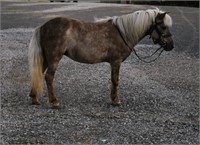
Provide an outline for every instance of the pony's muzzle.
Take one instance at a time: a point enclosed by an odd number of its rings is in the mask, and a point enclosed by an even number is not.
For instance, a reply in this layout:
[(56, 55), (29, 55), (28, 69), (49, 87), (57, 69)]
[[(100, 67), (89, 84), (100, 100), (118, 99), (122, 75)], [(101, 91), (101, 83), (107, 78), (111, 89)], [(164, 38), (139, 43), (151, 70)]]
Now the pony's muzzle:
[(167, 44), (163, 47), (165, 51), (170, 51), (174, 48), (174, 44), (172, 43), (173, 44), (169, 43), (171, 44)]
[(165, 51), (171, 51), (174, 47), (174, 42), (172, 38), (171, 37), (168, 37), (163, 39), (165, 41), (161, 41), (164, 43), (163, 47)]

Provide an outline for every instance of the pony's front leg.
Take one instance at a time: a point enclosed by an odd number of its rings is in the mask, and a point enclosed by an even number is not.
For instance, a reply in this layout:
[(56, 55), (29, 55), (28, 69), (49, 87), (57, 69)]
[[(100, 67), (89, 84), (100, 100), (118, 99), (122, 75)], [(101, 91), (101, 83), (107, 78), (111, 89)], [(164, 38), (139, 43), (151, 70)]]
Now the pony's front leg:
[(111, 95), (112, 105), (116, 106), (117, 104), (117, 106), (121, 104), (120, 99), (118, 93), (119, 76), (119, 71), (121, 63), (122, 62), (114, 62), (116, 63), (111, 63), (111, 83), (112, 81), (111, 88)]

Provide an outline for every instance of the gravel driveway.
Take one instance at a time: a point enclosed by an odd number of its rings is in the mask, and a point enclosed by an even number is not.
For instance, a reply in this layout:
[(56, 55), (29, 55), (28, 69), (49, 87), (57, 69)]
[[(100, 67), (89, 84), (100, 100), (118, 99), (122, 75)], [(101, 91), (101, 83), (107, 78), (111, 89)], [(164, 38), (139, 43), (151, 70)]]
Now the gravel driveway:
[[(176, 44), (176, 49), (171, 52), (164, 52), (162, 56), (156, 62), (149, 64), (142, 63), (132, 54), (122, 65), (120, 72), (120, 84), (119, 88), (122, 104), (120, 107), (113, 107), (110, 103), (110, 67), (108, 63), (103, 63), (92, 65), (88, 65), (75, 62), (66, 57), (61, 60), (58, 70), (56, 74), (54, 83), (56, 95), (61, 104), (61, 109), (57, 110), (52, 110), (47, 102), (46, 89), (44, 95), (40, 97), (42, 104), (39, 106), (30, 105), (31, 101), (28, 96), (30, 89), (30, 79), (27, 62), (27, 54), (28, 46), (34, 27), (30, 28), (23, 27), (3, 29), (1, 31), (1, 47), (0, 51), (1, 67), (1, 144), (102, 144), (198, 144), (199, 126), (199, 53), (195, 50), (198, 50), (199, 26), (196, 22), (197, 17), (193, 15), (200, 10), (196, 8), (179, 8), (163, 7), (164, 9), (173, 11), (172, 15), (176, 18), (172, 30)], [(136, 46), (139, 53), (144, 55), (150, 54), (153, 46), (151, 41), (146, 39)], [(94, 8), (89, 11), (97, 11), (100, 9)], [(81, 17), (80, 10), (78, 17)], [(82, 11), (88, 13), (84, 10)]]

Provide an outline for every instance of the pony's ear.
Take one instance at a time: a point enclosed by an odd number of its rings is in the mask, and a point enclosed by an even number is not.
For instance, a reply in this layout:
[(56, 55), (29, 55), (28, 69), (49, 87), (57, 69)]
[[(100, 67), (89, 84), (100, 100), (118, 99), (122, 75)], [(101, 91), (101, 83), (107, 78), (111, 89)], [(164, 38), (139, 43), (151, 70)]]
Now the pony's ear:
[(158, 15), (156, 17), (156, 22), (159, 23), (157, 22), (162, 22), (165, 16), (168, 12), (163, 12), (165, 13), (158, 13)]

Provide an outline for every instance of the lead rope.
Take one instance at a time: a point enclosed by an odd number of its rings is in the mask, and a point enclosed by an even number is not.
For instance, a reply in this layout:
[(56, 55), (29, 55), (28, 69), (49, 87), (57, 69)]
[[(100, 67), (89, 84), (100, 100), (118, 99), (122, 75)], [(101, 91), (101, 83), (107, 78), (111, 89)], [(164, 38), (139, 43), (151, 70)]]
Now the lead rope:
[[(151, 63), (157, 60), (161, 55), (164, 50), (163, 46), (161, 46), (153, 53), (151, 55), (142, 57), (138, 55), (138, 54), (134, 48), (133, 49), (127, 44), (125, 40), (124, 41), (125, 43), (130, 50), (134, 51), (134, 53), (137, 57), (138, 59), (145, 63)], [(152, 60), (148, 61), (144, 60), (146, 59), (154, 56), (161, 48), (163, 48), (160, 52), (157, 57)]]
[[(158, 48), (154, 53), (149, 56), (142, 57), (138, 55), (135, 49), (133, 47), (132, 51), (133, 50), (135, 55), (136, 55), (138, 59), (145, 63), (151, 63), (157, 60), (161, 55), (164, 50), (165, 49), (162, 49), (157, 57), (152, 60), (148, 61), (144, 60), (151, 57), (155, 55), (162, 47), (162, 46)], [(130, 48), (129, 45), (128, 47)]]

